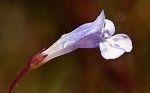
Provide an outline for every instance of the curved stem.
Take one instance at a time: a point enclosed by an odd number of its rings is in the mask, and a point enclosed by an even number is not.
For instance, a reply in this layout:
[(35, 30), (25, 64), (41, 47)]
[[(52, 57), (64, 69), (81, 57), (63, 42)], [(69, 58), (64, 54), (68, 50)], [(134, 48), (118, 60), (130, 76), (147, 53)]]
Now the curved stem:
[(25, 73), (29, 71), (30, 67), (30, 64), (28, 64), (18, 75), (13, 82), (10, 87), (8, 93), (11, 93), (13, 90), (15, 86), (20, 79)]
[(26, 67), (20, 72), (11, 85), (9, 89), (8, 93), (11, 93), (13, 90), (15, 86), (22, 76), (31, 69), (37, 68), (38, 67), (42, 65), (41, 63), (45, 57), (49, 56), (48, 55), (44, 55), (40, 54), (45, 50), (45, 48), (43, 49), (38, 53), (31, 59)]

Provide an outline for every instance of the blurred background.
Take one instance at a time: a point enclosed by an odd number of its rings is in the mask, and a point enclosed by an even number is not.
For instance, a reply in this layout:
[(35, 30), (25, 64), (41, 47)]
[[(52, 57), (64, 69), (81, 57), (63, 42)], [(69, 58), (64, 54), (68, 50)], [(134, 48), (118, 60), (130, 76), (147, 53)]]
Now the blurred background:
[(18, 74), (26, 65), (30, 58), (31, 58), (43, 48), (48, 47), (54, 43), (62, 34), (67, 33), (73, 30), (82, 24), (88, 22), (94, 21), (96, 17), (100, 14), (101, 10), (104, 9), (106, 17), (114, 22), (116, 27), (116, 33), (126, 33), (132, 39), (133, 43), (133, 51), (130, 53), (126, 53), (118, 59), (112, 60), (106, 60), (102, 57), (98, 48), (94, 49), (78, 49), (73, 52), (63, 56), (61, 56), (50, 61), (46, 64), (34, 70), (29, 71), (18, 83), (13, 92), (14, 93), (150, 93), (150, 57), (149, 59), (150, 51), (150, 4), (150, 0), (0, 0), (0, 93), (7, 93), (10, 85), (14, 79)]

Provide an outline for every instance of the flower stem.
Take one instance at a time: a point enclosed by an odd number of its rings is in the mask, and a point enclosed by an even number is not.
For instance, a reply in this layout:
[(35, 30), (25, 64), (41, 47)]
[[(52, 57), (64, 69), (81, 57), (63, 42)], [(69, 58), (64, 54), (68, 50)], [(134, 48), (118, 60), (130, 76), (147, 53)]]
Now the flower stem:
[(13, 90), (17, 83), (20, 79), (22, 77), (24, 77), (22, 76), (30, 70), (30, 69), (34, 69), (42, 65), (42, 61), (47, 57), (47, 55), (43, 55), (42, 52), (45, 51), (45, 48), (43, 49), (38, 53), (31, 59), (26, 67), (20, 72), (11, 85), (9, 89), (8, 93), (12, 93)]
[(13, 82), (10, 87), (8, 93), (11, 93), (16, 85), (17, 83), (24, 74), (29, 71), (30, 67), (30, 64), (28, 64), (18, 75)]

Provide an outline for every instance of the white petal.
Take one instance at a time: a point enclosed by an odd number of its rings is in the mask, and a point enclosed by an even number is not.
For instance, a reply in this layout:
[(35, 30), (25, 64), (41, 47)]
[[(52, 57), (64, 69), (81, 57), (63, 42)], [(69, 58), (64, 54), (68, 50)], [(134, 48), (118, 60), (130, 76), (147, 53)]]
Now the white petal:
[(106, 59), (114, 59), (120, 57), (125, 51), (123, 49), (117, 48), (114, 47), (109, 44), (109, 42), (100, 42), (99, 45), (101, 53), (102, 56)]
[(126, 50), (124, 51), (126, 52), (130, 52), (132, 49), (132, 43), (130, 38), (125, 34), (117, 34), (108, 39), (107, 40), (112, 46)]
[(105, 25), (104, 29), (108, 31), (109, 36), (112, 36), (115, 32), (115, 28), (114, 24), (111, 20), (105, 19)]

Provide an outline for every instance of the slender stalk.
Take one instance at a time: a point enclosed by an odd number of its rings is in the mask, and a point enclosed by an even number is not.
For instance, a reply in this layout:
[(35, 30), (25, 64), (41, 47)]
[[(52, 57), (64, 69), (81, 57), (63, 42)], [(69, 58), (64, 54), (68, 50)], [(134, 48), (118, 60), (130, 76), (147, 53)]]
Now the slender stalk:
[(10, 87), (8, 93), (11, 93), (16, 85), (17, 83), (24, 74), (29, 71), (30, 67), (30, 64), (28, 64), (18, 75), (13, 82)]
[(27, 73), (30, 69), (34, 69), (42, 65), (42, 61), (47, 57), (47, 55), (43, 55), (42, 52), (45, 51), (45, 48), (43, 49), (38, 53), (31, 59), (26, 67), (20, 72), (11, 85), (9, 89), (8, 93), (12, 93), (13, 90), (17, 83), (21, 78), (22, 77), (23, 77), (25, 73)]

